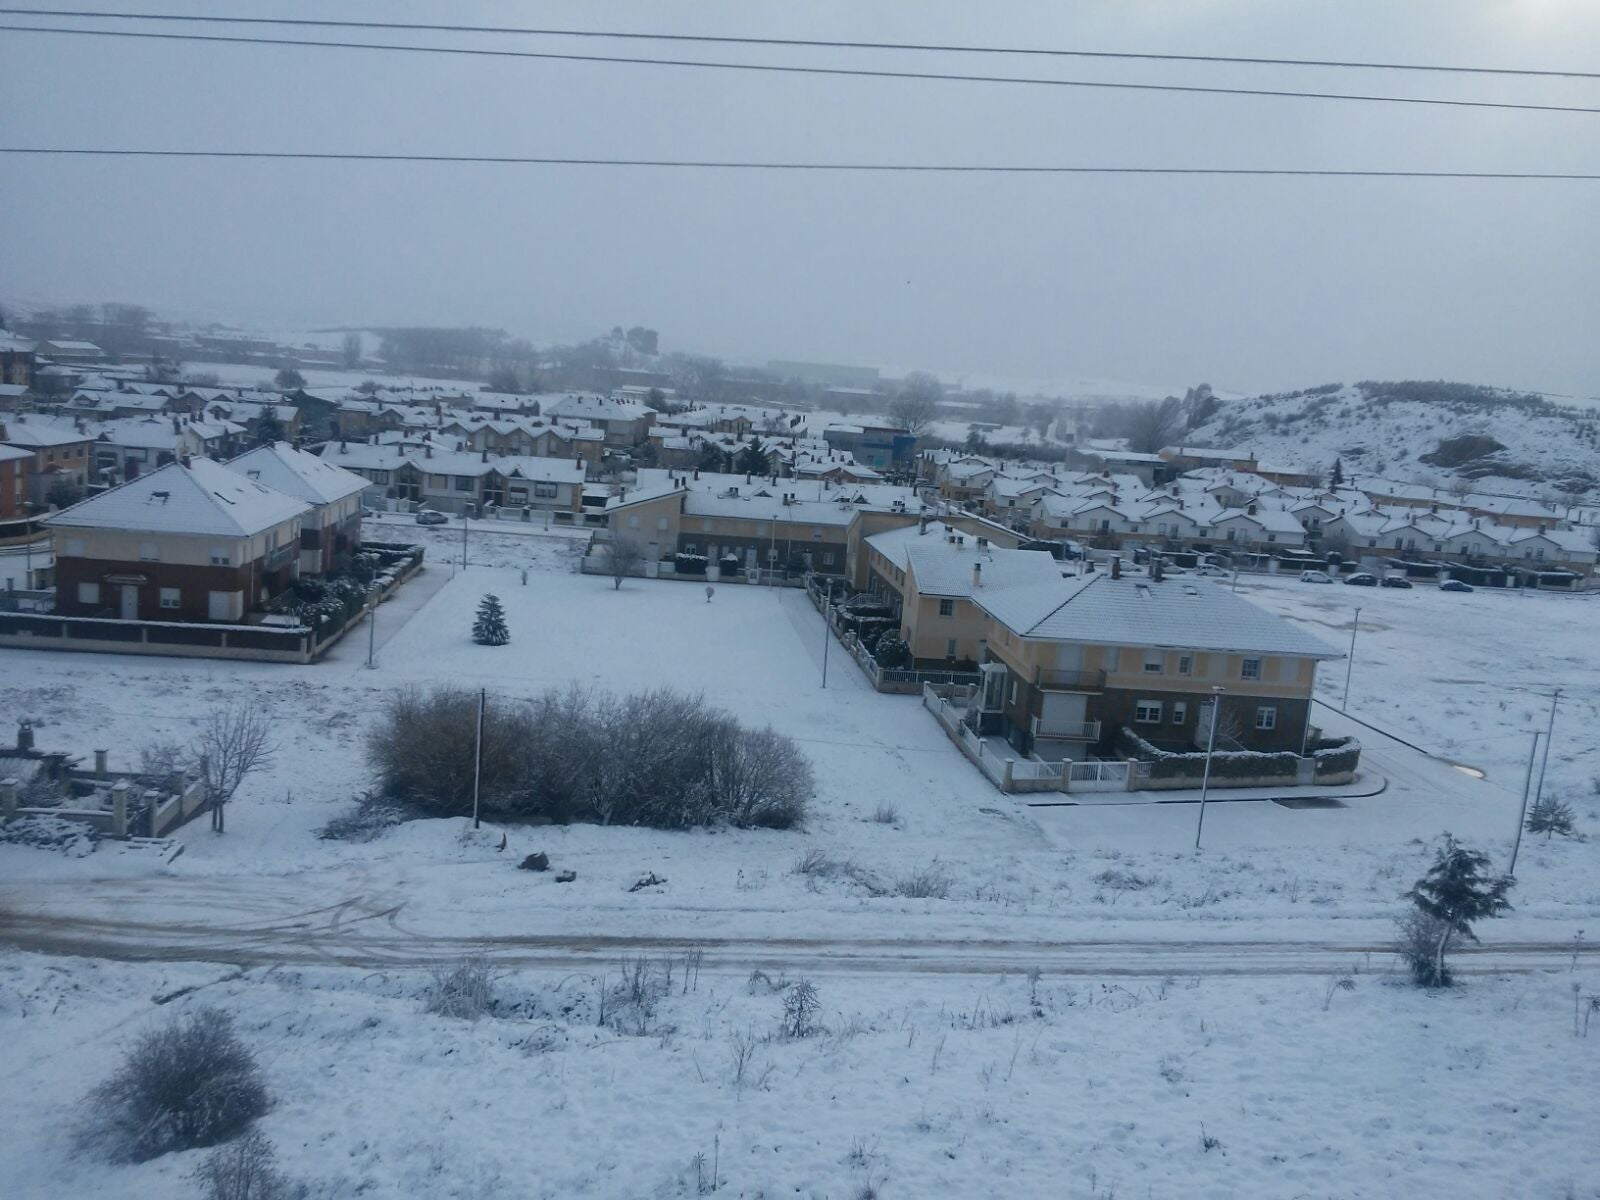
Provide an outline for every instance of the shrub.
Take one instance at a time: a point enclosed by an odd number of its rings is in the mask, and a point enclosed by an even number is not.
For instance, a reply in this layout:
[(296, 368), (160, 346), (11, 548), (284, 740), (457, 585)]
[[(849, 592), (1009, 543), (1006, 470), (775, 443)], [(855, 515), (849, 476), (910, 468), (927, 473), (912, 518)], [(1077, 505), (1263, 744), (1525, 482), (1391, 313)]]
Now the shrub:
[(706, 574), (709, 563), (708, 557), (703, 555), (682, 553), (678, 553), (673, 556), (675, 572), (682, 575), (702, 575)]
[(1528, 815), (1525, 827), (1529, 833), (1544, 833), (1547, 839), (1558, 833), (1565, 837), (1575, 836), (1575, 814), (1570, 806), (1553, 797), (1543, 797), (1533, 806)]
[(253, 1129), (234, 1142), (213, 1152), (191, 1173), (190, 1178), (200, 1187), (203, 1200), (288, 1200), (301, 1192), (276, 1168), (274, 1147), (271, 1142)]
[[(699, 696), (658, 689), (623, 697), (573, 688), (548, 692), (526, 705), (493, 704), (485, 717), (480, 791), (483, 809), (506, 816), (566, 820), (578, 817), (611, 823), (673, 828), (726, 823), (742, 827), (793, 828), (803, 824), (815, 783), (810, 763), (792, 739), (769, 728), (749, 729)], [(378, 771), (383, 792), (429, 814), (449, 815), (467, 812), (471, 807), (477, 695), (447, 686), (425, 694), (411, 690), (394, 696), (369, 739), (369, 759)]]
[(888, 669), (894, 669), (908, 667), (913, 659), (909, 645), (901, 638), (886, 630), (879, 639), (874, 652), (874, 657), (879, 666)]
[(873, 822), (882, 824), (895, 825), (899, 823), (900, 815), (896, 806), (891, 802), (883, 801), (875, 808), (871, 818)]
[(144, 1161), (170, 1151), (212, 1146), (235, 1135), (269, 1108), (269, 1098), (252, 1051), (233, 1033), (231, 1018), (219, 1009), (203, 1008), (163, 1028), (146, 1033), (138, 1039), (119, 1069), (87, 1097), (91, 1115), (83, 1140), (117, 1160)]
[(487, 959), (479, 954), (461, 958), (452, 968), (438, 967), (433, 970), (431, 990), (426, 1005), (426, 1011), (431, 1014), (474, 1021), (490, 1012), (494, 1004), (494, 976)]
[(784, 1010), (783, 1031), (786, 1036), (792, 1038), (806, 1038), (816, 1031), (816, 1019), (821, 1008), (820, 999), (816, 989), (808, 980), (801, 979), (790, 985), (784, 996)]
[(936, 861), (896, 879), (894, 889), (896, 895), (908, 898), (927, 899), (947, 899), (953, 886), (953, 879)]

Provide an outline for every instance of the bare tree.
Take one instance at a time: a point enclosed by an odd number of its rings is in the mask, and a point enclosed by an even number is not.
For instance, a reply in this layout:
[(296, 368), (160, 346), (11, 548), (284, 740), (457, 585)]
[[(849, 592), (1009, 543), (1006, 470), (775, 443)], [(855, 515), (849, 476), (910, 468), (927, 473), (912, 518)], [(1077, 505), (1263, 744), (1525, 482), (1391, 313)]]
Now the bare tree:
[(221, 834), (225, 829), (225, 807), (248, 776), (270, 765), (277, 748), (270, 735), (270, 724), (262, 708), (243, 702), (231, 703), (212, 714), (200, 736), (196, 746), (212, 809), (212, 829)]
[(1156, 453), (1180, 434), (1184, 427), (1182, 404), (1176, 397), (1169, 397), (1159, 403), (1152, 401), (1128, 406), (1125, 411), (1126, 435), (1131, 450), (1138, 453)]
[(625, 533), (616, 533), (607, 545), (604, 554), (605, 564), (614, 582), (614, 589), (619, 589), (624, 578), (633, 573), (641, 567), (645, 557), (643, 549), (637, 539)]
[(342, 355), (345, 367), (350, 370), (359, 367), (363, 357), (363, 342), (359, 333), (352, 331), (344, 336), (342, 344)]
[(913, 434), (920, 434), (934, 418), (943, 395), (942, 386), (936, 377), (926, 372), (916, 371), (907, 375), (898, 394), (888, 405), (888, 415)]

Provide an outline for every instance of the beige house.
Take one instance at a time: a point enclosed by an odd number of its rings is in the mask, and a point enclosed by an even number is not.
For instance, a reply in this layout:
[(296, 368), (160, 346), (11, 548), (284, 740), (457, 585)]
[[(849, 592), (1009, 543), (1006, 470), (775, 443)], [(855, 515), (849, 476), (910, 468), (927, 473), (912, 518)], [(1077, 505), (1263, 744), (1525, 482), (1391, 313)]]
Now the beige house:
[(359, 547), (362, 516), (362, 494), (368, 483), (363, 477), (283, 442), (256, 448), (224, 464), (230, 470), (300, 500), (309, 506), (301, 521), (300, 544), (300, 571), (305, 574), (334, 573)]

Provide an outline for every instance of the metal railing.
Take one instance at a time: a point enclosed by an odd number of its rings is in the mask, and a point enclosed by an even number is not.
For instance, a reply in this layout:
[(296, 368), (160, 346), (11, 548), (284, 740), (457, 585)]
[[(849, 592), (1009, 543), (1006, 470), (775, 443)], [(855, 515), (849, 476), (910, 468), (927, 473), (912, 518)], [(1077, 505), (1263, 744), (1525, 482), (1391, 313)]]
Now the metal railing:
[(1097, 720), (1092, 721), (1045, 723), (1038, 717), (1033, 717), (1032, 722), (1032, 733), (1035, 738), (1098, 741), (1101, 735), (1101, 722)]
[(1044, 690), (1057, 689), (1078, 689), (1101, 690), (1105, 684), (1106, 674), (1104, 670), (1058, 670), (1035, 667), (1034, 685)]

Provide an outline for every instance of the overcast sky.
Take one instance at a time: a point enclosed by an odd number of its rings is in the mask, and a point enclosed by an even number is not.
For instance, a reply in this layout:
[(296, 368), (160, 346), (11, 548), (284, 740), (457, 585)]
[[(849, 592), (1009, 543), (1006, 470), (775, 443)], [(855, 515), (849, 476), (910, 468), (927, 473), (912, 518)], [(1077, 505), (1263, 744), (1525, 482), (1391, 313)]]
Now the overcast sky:
[[(1170, 389), (1201, 381), (1244, 392), (1363, 378), (1441, 377), (1593, 396), (1600, 393), (1600, 183), (796, 174), (564, 167), (0, 158), (0, 300), (117, 300), (289, 330), (327, 323), (490, 324), (546, 343), (640, 322), (660, 329), (664, 346), (752, 361), (785, 356), (1012, 378), (1121, 380)], [(19, 145), (934, 162), (1600, 171), (1600, 116), (757, 74), (672, 68), (0, 34), (0, 142)], [(274, 14), (622, 29), (1594, 69), (1600, 6), (1591, 0), (1342, 0), (1320, 4), (1224, 0), (1025, 4), (808, 2), (273, 4)], [(457, 43), (727, 59), (1488, 98), (1600, 106), (1600, 82), (942, 55), (557, 41), (497, 37)], [(167, 1), (149, 10), (262, 13), (262, 5)]]

